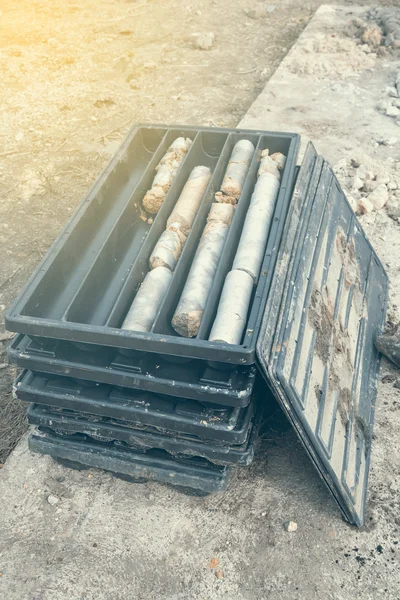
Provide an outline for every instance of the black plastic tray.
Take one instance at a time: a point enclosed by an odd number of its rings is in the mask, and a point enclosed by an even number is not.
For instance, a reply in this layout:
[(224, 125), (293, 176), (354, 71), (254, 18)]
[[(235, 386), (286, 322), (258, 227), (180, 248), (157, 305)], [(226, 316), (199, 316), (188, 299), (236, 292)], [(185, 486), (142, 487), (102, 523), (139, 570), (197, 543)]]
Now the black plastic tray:
[(256, 375), (256, 366), (233, 367), (227, 370), (210, 368), (204, 361), (196, 360), (183, 364), (172, 363), (164, 360), (159, 356), (149, 354), (142, 360), (116, 353), (114, 348), (104, 348), (93, 354), (82, 351), (68, 343), (56, 340), (51, 341), (44, 347), (31, 340), (28, 336), (18, 335), (13, 340), (8, 349), (9, 360), (20, 367), (37, 372), (48, 373), (147, 391), (206, 402), (238, 407), (248, 406), (253, 391)]
[(388, 289), (388, 278), (381, 263), (352, 210), (329, 164), (309, 144), (296, 184), (296, 194), (291, 205), (276, 265), (257, 344), (257, 354), (260, 370), (289, 418), (319, 472), (348, 520), (359, 526), (363, 525), (371, 450), (379, 364), (379, 356), (374, 341), (384, 327)]
[[(49, 289), (38, 281), (41, 277), (40, 271), (8, 316), (32, 335), (50, 337), (53, 325), (58, 336), (72, 340), (128, 348), (130, 344), (138, 350), (175, 356), (187, 356), (209, 361), (243, 364), (256, 361), (257, 367), (289, 418), (318, 471), (349, 521), (360, 526), (363, 522), (371, 451), (379, 362), (379, 355), (373, 342), (384, 326), (388, 287), (388, 280), (383, 267), (356, 218), (330, 166), (310, 143), (298, 173), (290, 159), (286, 167), (263, 265), (261, 278), (256, 290), (243, 343), (237, 346), (210, 344), (203, 339), (187, 340), (160, 333), (158, 326), (168, 322), (164, 313), (169, 300), (177, 300), (196, 245), (191, 242), (183, 254), (153, 332), (148, 335), (117, 334), (106, 327), (90, 338), (96, 328), (88, 324), (76, 329), (74, 324), (63, 325), (40, 314), (42, 307), (38, 289), (49, 294)], [(257, 155), (250, 169), (210, 297), (206, 322), (211, 324), (220, 288), (232, 262), (255, 176), (260, 149), (265, 145), (294, 157), (297, 151), (298, 138), (290, 135), (263, 137), (261, 132), (251, 132), (260, 136)], [(113, 377), (117, 366), (121, 383), (121, 365), (104, 366), (93, 375), (93, 361), (87, 357), (84, 366), (60, 360), (59, 355), (44, 357), (45, 349), (32, 345), (27, 353), (29, 342), (21, 336), (13, 342), (10, 353), (12, 360), (23, 367), (90, 379), (104, 377), (103, 382)], [(232, 386), (221, 394), (221, 380), (218, 384), (186, 386), (184, 396), (189, 389), (195, 398), (217, 391), (219, 404), (232, 404)], [(130, 374), (122, 385), (139, 388), (143, 383), (133, 383), (135, 375)], [(250, 393), (239, 384), (236, 401)], [(50, 272), (46, 262), (42, 264), (43, 277)], [(49, 260), (55, 259), (60, 249), (57, 244)], [(202, 222), (197, 230), (194, 226), (192, 241), (201, 231)], [(296, 181), (293, 191), (291, 185), (295, 176)], [(23, 320), (18, 310), (25, 311)], [(134, 366), (135, 358), (127, 357)]]
[(260, 411), (256, 415), (248, 442), (238, 446), (224, 446), (213, 443), (209, 440), (203, 441), (139, 430), (128, 426), (115, 423), (112, 419), (87, 417), (74, 411), (55, 412), (49, 407), (31, 404), (28, 410), (28, 422), (38, 427), (40, 431), (48, 431), (67, 436), (84, 435), (91, 441), (113, 443), (117, 446), (127, 447), (140, 452), (150, 449), (161, 449), (166, 451), (174, 457), (184, 457), (191, 456), (205, 458), (214, 464), (247, 466), (252, 462), (261, 419)]
[(93, 467), (109, 471), (117, 475), (123, 475), (138, 481), (151, 480), (210, 493), (222, 491), (227, 487), (229, 468), (214, 464), (202, 458), (184, 458), (175, 459), (164, 450), (150, 450), (143, 452), (137, 452), (130, 449), (83, 439), (79, 440), (71, 439), (67, 436), (59, 436), (48, 433), (37, 432), (29, 436), (28, 443), (31, 451), (48, 455), (72, 467), (77, 468)]
[(182, 399), (110, 386), (105, 384), (97, 385), (92, 382), (75, 380), (65, 377), (55, 377), (51, 378), (47, 375), (40, 375), (25, 371), (15, 380), (14, 391), (17, 398), (24, 401), (52, 407), (52, 411), (66, 409), (81, 412), (89, 418), (93, 416), (111, 418), (114, 424), (125, 425), (129, 424), (148, 432), (176, 434), (194, 440), (213, 440), (213, 444), (241, 445), (248, 440), (253, 413), (254, 401), (244, 408), (235, 408)]
[[(296, 134), (210, 128), (147, 125), (133, 128), (122, 146), (68, 223), (6, 316), (7, 329), (30, 335), (62, 339), (235, 364), (251, 364), (255, 362), (255, 345), (287, 212), (291, 198), (300, 137)], [(231, 267), (256, 178), (261, 152), (265, 148), (285, 154), (287, 158), (260, 277), (254, 295), (242, 344), (234, 345), (211, 342), (207, 340), (215, 315), (224, 279)], [(186, 279), (214, 194), (219, 189), (234, 143), (244, 138), (251, 140), (257, 148), (248, 173), (208, 301), (199, 333), (196, 339), (185, 339), (175, 333), (170, 323)], [(148, 258), (193, 167), (202, 164), (211, 167), (213, 175), (151, 333), (139, 333), (119, 329), (137, 290), (148, 270)], [(193, 143), (152, 226), (141, 219), (138, 207), (155, 174), (155, 168), (171, 142), (178, 136), (190, 136)]]

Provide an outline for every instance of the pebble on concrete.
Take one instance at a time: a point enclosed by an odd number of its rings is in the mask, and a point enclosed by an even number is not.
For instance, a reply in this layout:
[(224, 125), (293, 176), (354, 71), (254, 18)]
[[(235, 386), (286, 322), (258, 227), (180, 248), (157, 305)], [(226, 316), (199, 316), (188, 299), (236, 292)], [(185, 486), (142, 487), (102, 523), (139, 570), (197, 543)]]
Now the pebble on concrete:
[(54, 506), (59, 502), (59, 498), (51, 494), (47, 497), (47, 499), (48, 503), (53, 506)]
[(354, 178), (353, 183), (353, 188), (357, 190), (359, 190), (363, 188), (364, 186), (364, 182), (357, 174)]
[(292, 521), (288, 521), (284, 523), (284, 527), (287, 532), (296, 532), (298, 527), (296, 522)]
[(373, 211), (374, 207), (372, 203), (366, 198), (362, 198), (358, 203), (358, 210), (359, 210), (361, 214), (367, 214)]

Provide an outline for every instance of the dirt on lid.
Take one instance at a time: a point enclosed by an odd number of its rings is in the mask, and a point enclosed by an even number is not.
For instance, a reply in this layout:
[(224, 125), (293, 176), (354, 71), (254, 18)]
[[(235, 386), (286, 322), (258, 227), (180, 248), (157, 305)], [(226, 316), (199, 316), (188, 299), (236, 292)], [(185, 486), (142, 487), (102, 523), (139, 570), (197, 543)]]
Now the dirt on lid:
[[(360, 273), (357, 261), (355, 244), (353, 237), (348, 243), (346, 233), (339, 228), (336, 238), (336, 247), (342, 263), (342, 272), (343, 288), (350, 291), (353, 308), (349, 322), (344, 323), (335, 312), (336, 299), (329, 296), (328, 288), (325, 284), (321, 290), (315, 288), (311, 294), (309, 311), (308, 315), (310, 323), (316, 333), (315, 351), (325, 366), (329, 364), (329, 377), (327, 394), (332, 394), (339, 389), (338, 410), (342, 422), (345, 427), (350, 417), (354, 368), (354, 359), (352, 349), (352, 342), (349, 329), (357, 324), (353, 321), (363, 316), (362, 292), (360, 285)], [(316, 390), (317, 395), (321, 394), (320, 390)]]

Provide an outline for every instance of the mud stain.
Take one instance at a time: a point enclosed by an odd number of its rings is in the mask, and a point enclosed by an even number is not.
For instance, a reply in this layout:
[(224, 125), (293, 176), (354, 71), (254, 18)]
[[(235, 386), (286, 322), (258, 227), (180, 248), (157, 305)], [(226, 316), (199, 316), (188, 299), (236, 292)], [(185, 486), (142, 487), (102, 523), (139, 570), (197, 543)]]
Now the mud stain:
[[(316, 288), (312, 291), (308, 315), (309, 321), (315, 332), (316, 337), (315, 344), (315, 352), (329, 371), (328, 387), (326, 392), (328, 396), (339, 392), (339, 396), (337, 408), (342, 424), (346, 427), (350, 417), (352, 402), (352, 391), (354, 371), (351, 348), (351, 341), (348, 329), (342, 324), (338, 318), (334, 318), (336, 298), (329, 297), (328, 287), (325, 285), (321, 290)], [(335, 242), (342, 265), (342, 274), (343, 284), (341, 294), (345, 293), (354, 285), (354, 294), (362, 298), (359, 267), (358, 268), (354, 238), (347, 242), (347, 237), (344, 231), (339, 228)], [(321, 398), (321, 387), (317, 385), (314, 390), (319, 404)], [(358, 314), (359, 302), (356, 302), (356, 311)], [(357, 406), (355, 410), (357, 415)]]

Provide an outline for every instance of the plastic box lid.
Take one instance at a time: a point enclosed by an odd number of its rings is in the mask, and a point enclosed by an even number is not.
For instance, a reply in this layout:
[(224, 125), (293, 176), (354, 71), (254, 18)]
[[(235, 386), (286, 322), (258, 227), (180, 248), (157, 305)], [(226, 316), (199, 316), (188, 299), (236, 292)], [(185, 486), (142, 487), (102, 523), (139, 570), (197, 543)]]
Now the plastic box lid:
[(379, 354), (373, 342), (383, 328), (385, 320), (388, 279), (383, 267), (356, 218), (330, 166), (309, 144), (298, 178), (279, 253), (257, 343), (257, 353), (260, 369), (288, 417), (321, 476), (331, 491), (348, 521), (359, 526), (363, 525), (379, 367)]
[[(373, 343), (384, 327), (388, 286), (388, 280), (383, 267), (356, 218), (330, 166), (310, 143), (298, 174), (293, 194), (290, 186), (295, 174), (286, 170), (286, 189), (281, 189), (281, 200), (289, 208), (281, 214), (274, 229), (274, 242), (268, 242), (265, 257), (264, 282), (260, 283), (255, 296), (259, 301), (258, 310), (254, 306), (251, 343), (236, 347), (212, 344), (204, 340), (181, 340), (161, 335), (159, 341), (152, 335), (124, 333), (100, 327), (92, 343), (108, 343), (111, 337), (152, 345), (155, 353), (170, 345), (172, 354), (199, 352), (197, 358), (219, 360), (238, 364), (252, 361), (252, 352), (255, 347), (259, 370), (290, 420), (321, 476), (331, 491), (348, 521), (359, 526), (363, 523), (370, 457), (379, 364), (379, 354)], [(79, 331), (55, 321), (24, 315), (24, 303), (43, 274), (45, 261), (20, 299), (8, 313), (7, 324), (21, 333), (53, 336), (57, 329), (64, 327), (63, 338), (87, 342), (94, 328), (80, 324)], [(216, 169), (213, 183), (217, 185), (222, 175), (221, 165), (228, 155), (236, 134), (251, 135), (247, 132), (228, 133), (228, 138), (214, 139), (209, 130), (197, 130), (193, 149), (205, 151), (204, 145), (211, 141), (218, 146), (213, 155), (209, 144), (210, 159)], [(272, 134), (253, 132), (258, 138), (258, 151), (264, 143), (286, 144), (292, 159), (297, 153), (297, 140), (294, 134)], [(178, 179), (171, 190), (175, 194), (184, 182)], [(84, 211), (93, 199), (93, 192), (79, 210)], [(56, 248), (47, 258), (51, 262), (60, 250)], [(231, 258), (224, 261), (224, 268), (229, 270)], [(70, 233), (68, 227), (64, 232), (63, 243)], [(162, 138), (165, 147), (170, 130)], [(161, 228), (163, 216), (155, 218)], [(226, 157), (217, 160), (215, 152)], [(229, 252), (234, 253), (233, 241)], [(257, 170), (254, 162), (252, 174)]]

